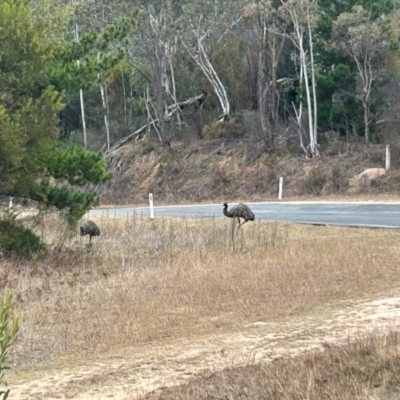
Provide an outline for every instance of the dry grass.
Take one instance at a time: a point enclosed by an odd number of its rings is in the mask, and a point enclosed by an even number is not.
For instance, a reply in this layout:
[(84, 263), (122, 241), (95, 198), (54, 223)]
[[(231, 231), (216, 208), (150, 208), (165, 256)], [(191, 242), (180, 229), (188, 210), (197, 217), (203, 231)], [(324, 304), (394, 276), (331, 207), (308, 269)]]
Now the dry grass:
[(394, 400), (400, 398), (400, 332), (394, 332), (387, 335), (372, 334), (368, 337), (358, 338), (352, 342), (341, 346), (331, 346), (324, 351), (310, 352), (291, 359), (281, 359), (273, 363), (248, 365), (244, 367), (226, 369), (220, 372), (209, 372), (182, 385), (158, 391), (147, 395), (141, 398), (148, 400), (161, 399), (165, 400), (202, 399), (241, 399), (262, 400), (266, 399), (317, 400), (330, 400), (379, 399)]
[[(22, 315), (22, 336), (13, 349), (12, 355), (14, 363), (20, 365), (35, 364), (55, 356), (77, 354), (83, 355), (107, 350), (117, 346), (136, 346), (169, 338), (187, 337), (215, 332), (240, 331), (247, 323), (259, 321), (277, 321), (314, 312), (340, 301), (389, 291), (400, 286), (398, 232), (389, 231), (317, 227), (258, 222), (245, 224), (241, 231), (236, 231), (236, 247), (232, 250), (230, 220), (177, 220), (157, 219), (153, 221), (136, 216), (124, 218), (95, 219), (102, 231), (100, 238), (93, 238), (94, 245), (90, 248), (85, 245), (87, 238), (75, 237), (62, 250), (34, 263), (0, 260), (0, 280), (2, 287), (9, 287), (16, 291), (18, 308)], [(47, 221), (44, 230), (53, 241), (56, 221)]]

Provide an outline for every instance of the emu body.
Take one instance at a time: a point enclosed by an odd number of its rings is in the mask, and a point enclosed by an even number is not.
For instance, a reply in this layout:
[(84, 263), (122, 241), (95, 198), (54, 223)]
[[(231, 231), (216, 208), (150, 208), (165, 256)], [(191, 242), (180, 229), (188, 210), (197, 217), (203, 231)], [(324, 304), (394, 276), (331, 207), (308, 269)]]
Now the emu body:
[(100, 231), (99, 227), (92, 221), (90, 220), (86, 222), (81, 226), (80, 227), (80, 232), (81, 236), (88, 235), (89, 235), (90, 239), (89, 238), (89, 243), (91, 243), (92, 236), (100, 236)]
[[(248, 206), (242, 203), (240, 203), (234, 206), (228, 212), (228, 204), (224, 202), (223, 207), (223, 213), (226, 217), (233, 218), (237, 218), (240, 226), (249, 221), (254, 221), (255, 217), (254, 214)], [(240, 217), (244, 219), (244, 222), (241, 223)]]

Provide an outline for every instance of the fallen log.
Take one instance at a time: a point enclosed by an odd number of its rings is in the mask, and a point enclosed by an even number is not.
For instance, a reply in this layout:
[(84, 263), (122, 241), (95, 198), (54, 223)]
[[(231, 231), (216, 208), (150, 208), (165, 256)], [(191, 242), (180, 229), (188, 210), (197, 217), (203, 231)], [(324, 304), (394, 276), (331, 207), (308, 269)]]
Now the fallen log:
[[(202, 94), (194, 97), (182, 102), (172, 104), (166, 107), (164, 118), (164, 122), (169, 122), (174, 114), (182, 110), (186, 107), (196, 104), (199, 106), (204, 102), (206, 93), (205, 95), (204, 91)], [(158, 123), (158, 119), (154, 119), (151, 123), (143, 126), (134, 132), (116, 142), (113, 146), (104, 153), (104, 158), (106, 159), (112, 156), (115, 151), (123, 145), (142, 133), (147, 129), (153, 127)]]

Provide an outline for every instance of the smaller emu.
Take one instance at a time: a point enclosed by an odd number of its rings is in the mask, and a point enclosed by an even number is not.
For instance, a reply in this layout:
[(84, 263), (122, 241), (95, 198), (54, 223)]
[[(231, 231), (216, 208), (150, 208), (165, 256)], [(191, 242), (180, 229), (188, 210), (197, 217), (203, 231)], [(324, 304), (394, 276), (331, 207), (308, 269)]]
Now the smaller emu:
[[(224, 205), (223, 213), (226, 217), (233, 218), (237, 218), (239, 223), (239, 227), (248, 221), (254, 221), (255, 217), (254, 214), (246, 204), (240, 203), (232, 207), (230, 211), (227, 210), (228, 204), (224, 202), (223, 207)], [(240, 218), (241, 218), (245, 219), (243, 223), (240, 222)]]
[(100, 235), (100, 231), (99, 227), (92, 221), (90, 220), (86, 222), (81, 226), (80, 227), (80, 232), (81, 236), (87, 235), (88, 234), (90, 236), (89, 243), (91, 243), (92, 236), (98, 236)]

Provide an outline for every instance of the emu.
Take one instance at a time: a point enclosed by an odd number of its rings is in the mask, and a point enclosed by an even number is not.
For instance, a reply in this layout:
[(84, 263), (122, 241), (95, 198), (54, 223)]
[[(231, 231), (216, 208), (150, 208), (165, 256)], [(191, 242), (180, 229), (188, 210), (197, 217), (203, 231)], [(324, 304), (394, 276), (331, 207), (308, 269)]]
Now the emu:
[(80, 227), (80, 235), (83, 236), (88, 234), (90, 236), (89, 243), (91, 243), (92, 236), (99, 236), (100, 234), (100, 230), (99, 228), (93, 221), (89, 220), (86, 222), (81, 226)]
[[(246, 204), (240, 203), (232, 207), (230, 211), (227, 210), (229, 204), (225, 203), (224, 204), (223, 213), (226, 217), (233, 218), (237, 218), (239, 223), (239, 227), (248, 221), (254, 221), (255, 217), (254, 214)], [(245, 219), (243, 223), (240, 222), (240, 218), (241, 218)]]

